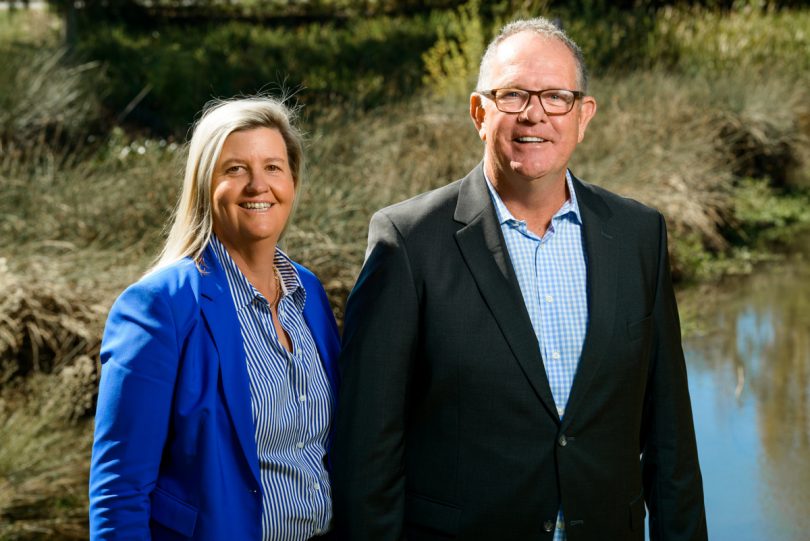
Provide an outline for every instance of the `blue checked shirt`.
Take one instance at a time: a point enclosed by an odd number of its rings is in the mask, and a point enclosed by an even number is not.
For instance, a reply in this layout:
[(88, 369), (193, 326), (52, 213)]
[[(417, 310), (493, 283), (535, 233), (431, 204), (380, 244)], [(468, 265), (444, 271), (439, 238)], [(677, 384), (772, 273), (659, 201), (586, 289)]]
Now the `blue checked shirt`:
[(331, 389), (311, 333), (303, 318), (306, 293), (296, 270), (283, 252), (276, 248), (274, 262), (281, 275), (282, 293), (278, 305), (278, 317), (292, 344), (292, 352), (288, 352), (280, 343), (273, 322), (269, 303), (244, 276), (215, 235), (210, 242), (225, 271), (239, 320), (245, 350), (262, 490), (262, 523), (263, 541), (303, 541), (328, 531), (332, 513), (329, 477), (325, 469), (326, 443), (330, 425), (333, 399)]
[[(581, 216), (570, 176), (567, 172), (566, 180), (570, 197), (555, 214), (547, 231), (541, 238), (528, 230), (526, 222), (515, 219), (509, 211), (488, 179), (487, 184), (506, 245), (537, 340), (559, 417), (563, 417), (583, 346), (588, 324), (587, 279), (587, 260), (583, 241)], [(558, 515), (554, 541), (565, 541), (565, 534), (562, 508)]]

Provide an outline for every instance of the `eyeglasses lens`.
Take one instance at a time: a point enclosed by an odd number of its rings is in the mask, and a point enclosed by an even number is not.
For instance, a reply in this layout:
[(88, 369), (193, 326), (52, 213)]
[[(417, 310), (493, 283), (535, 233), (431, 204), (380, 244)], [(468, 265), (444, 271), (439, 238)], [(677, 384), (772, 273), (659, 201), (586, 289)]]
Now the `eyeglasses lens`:
[[(539, 95), (543, 107), (547, 114), (564, 114), (570, 111), (575, 100), (575, 96), (572, 92), (565, 90), (558, 90), (552, 89), (540, 92)], [(530, 98), (533, 93), (519, 89), (501, 89), (496, 92), (495, 97), (496, 105), (501, 111), (509, 113), (518, 113), (524, 110)]]

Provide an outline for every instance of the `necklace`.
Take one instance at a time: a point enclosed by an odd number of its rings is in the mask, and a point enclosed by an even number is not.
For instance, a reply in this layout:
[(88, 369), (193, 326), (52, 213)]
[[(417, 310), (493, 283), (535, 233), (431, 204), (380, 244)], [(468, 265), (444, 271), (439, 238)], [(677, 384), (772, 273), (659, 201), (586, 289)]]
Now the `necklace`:
[(279, 273), (277, 268), (274, 264), (273, 271), (276, 291), (272, 303), (271, 301), (271, 306), (277, 306), (281, 296), (281, 281)]

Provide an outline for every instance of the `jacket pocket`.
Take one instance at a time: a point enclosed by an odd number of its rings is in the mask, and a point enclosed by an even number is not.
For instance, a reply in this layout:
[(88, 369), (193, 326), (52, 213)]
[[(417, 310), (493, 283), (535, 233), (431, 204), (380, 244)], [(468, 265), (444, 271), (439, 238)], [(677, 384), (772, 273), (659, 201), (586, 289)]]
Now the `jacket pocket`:
[(630, 526), (632, 531), (644, 531), (644, 522), (646, 515), (646, 510), (643, 495), (640, 495), (632, 501), (629, 506), (630, 514)]
[(158, 523), (183, 535), (189, 537), (193, 536), (198, 512), (197, 508), (190, 505), (164, 490), (156, 486), (151, 495), (151, 519)]
[(461, 511), (459, 508), (427, 498), (410, 494), (406, 495), (405, 508), (405, 521), (421, 527), (437, 531), (452, 536), (457, 536)]

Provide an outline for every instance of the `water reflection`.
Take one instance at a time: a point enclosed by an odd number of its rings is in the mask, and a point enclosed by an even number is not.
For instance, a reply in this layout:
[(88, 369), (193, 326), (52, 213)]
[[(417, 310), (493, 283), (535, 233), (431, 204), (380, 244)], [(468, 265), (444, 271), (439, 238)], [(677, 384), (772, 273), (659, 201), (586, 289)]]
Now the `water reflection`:
[(795, 260), (770, 266), (756, 276), (724, 283), (719, 290), (691, 292), (680, 301), (685, 312), (697, 312), (704, 331), (685, 339), (685, 346), (701, 463), (704, 479), (710, 538), (716, 540), (805, 540), (810, 538), (810, 370), (810, 261)]

